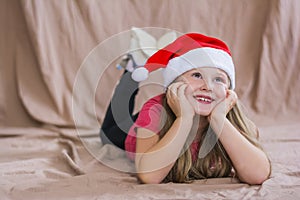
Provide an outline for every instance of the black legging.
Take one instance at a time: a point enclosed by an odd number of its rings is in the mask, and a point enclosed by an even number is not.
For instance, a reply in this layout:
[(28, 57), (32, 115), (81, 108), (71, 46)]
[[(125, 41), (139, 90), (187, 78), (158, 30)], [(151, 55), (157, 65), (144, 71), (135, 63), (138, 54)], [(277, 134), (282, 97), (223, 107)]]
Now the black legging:
[(115, 90), (111, 101), (108, 107), (102, 126), (100, 130), (100, 137), (103, 144), (113, 144), (117, 146), (122, 149), (125, 149), (125, 141), (128, 132), (130, 128), (133, 124), (137, 118), (138, 114), (133, 115), (134, 106), (135, 102), (135, 97), (138, 92), (138, 83), (132, 80), (130, 72), (125, 71), (118, 84)]

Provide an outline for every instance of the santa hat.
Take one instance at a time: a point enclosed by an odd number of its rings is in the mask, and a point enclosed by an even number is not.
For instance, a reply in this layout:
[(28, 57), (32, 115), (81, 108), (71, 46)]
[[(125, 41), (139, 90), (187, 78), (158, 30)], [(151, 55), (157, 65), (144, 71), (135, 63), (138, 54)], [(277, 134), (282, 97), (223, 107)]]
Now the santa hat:
[(150, 72), (163, 68), (164, 86), (167, 87), (171, 83), (179, 76), (188, 71), (195, 68), (204, 67), (214, 67), (222, 70), (226, 72), (230, 80), (230, 89), (235, 89), (235, 73), (234, 66), (230, 51), (226, 44), (222, 41), (216, 38), (206, 36), (201, 34), (195, 33), (189, 33), (179, 37), (173, 42), (165, 47), (159, 50), (148, 59), (145, 65), (134, 70), (132, 74), (132, 78), (136, 81), (139, 82), (147, 79)]

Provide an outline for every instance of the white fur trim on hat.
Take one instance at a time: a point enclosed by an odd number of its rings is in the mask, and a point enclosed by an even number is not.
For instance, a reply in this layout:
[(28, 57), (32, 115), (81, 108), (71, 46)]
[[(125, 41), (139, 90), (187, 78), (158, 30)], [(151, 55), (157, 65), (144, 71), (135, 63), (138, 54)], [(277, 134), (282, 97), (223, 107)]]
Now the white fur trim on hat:
[(149, 75), (149, 71), (144, 67), (140, 67), (136, 69), (135, 69), (132, 74), (131, 76), (133, 80), (138, 81), (136, 82), (140, 82), (143, 81), (147, 79)]
[(171, 83), (179, 76), (188, 71), (195, 68), (204, 67), (215, 67), (222, 70), (226, 72), (230, 80), (230, 89), (235, 89), (235, 73), (233, 61), (231, 56), (226, 52), (222, 50), (214, 48), (207, 47), (200, 48), (194, 49), (178, 57), (171, 59), (168, 63), (163, 73), (164, 79), (164, 86), (167, 87)]

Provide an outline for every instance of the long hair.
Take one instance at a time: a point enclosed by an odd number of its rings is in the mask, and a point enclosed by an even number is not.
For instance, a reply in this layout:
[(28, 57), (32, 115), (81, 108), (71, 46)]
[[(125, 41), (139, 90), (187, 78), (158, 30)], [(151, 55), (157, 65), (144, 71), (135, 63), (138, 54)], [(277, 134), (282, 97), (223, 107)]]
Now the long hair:
[[(181, 154), (168, 174), (165, 178), (163, 182), (172, 182), (185, 183), (190, 182), (194, 180), (201, 179), (223, 177), (228, 177), (232, 173), (233, 169), (232, 163), (229, 157), (221, 143), (217, 138), (212, 149), (203, 157), (198, 155), (196, 160), (193, 160), (192, 155), (190, 148), (191, 140), (190, 142), (188, 138), (185, 144), (181, 153)], [(238, 101), (235, 106), (229, 111), (226, 117), (241, 134), (254, 145), (259, 148), (262, 149), (258, 142), (258, 131), (255, 125), (246, 117), (242, 111), (241, 106)], [(168, 105), (166, 95), (163, 100), (163, 105), (166, 112), (163, 112), (162, 123), (164, 123), (160, 132), (160, 139), (164, 136), (172, 125), (176, 118), (172, 110)], [(202, 134), (201, 132), (201, 138), (199, 142), (201, 146), (207, 134), (209, 125), (208, 125)], [(196, 134), (190, 133), (191, 136)]]

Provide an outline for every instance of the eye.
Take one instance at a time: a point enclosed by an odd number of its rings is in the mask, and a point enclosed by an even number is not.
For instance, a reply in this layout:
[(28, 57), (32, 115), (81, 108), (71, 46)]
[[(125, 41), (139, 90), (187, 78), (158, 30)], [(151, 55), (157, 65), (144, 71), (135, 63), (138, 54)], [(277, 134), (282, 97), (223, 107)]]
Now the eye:
[(220, 77), (216, 77), (215, 80), (217, 82), (221, 83), (225, 83), (227, 82), (223, 79), (225, 78)]
[(201, 73), (197, 72), (194, 72), (192, 75), (192, 77), (194, 77), (198, 79), (201, 79), (202, 77)]

